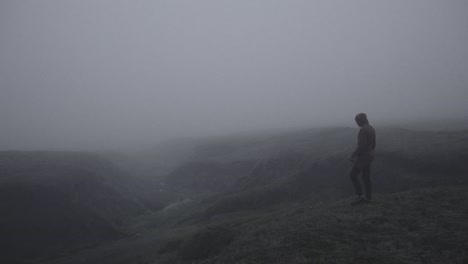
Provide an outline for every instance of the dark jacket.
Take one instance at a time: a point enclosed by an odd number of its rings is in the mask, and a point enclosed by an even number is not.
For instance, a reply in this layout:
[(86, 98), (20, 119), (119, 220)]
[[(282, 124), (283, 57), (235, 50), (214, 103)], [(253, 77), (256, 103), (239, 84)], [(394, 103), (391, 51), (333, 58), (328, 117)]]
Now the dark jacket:
[(352, 157), (355, 158), (355, 166), (360, 167), (364, 166), (369, 165), (373, 162), (374, 158), (374, 152), (376, 145), (376, 134), (374, 128), (370, 125), (367, 120), (356, 120), (361, 127), (358, 136), (358, 142), (356, 150), (353, 152)]

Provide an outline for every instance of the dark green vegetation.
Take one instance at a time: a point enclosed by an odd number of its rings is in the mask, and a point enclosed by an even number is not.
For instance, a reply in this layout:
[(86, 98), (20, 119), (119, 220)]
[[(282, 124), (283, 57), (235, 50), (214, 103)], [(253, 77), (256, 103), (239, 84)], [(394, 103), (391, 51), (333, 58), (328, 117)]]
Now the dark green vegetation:
[(124, 237), (123, 223), (129, 216), (143, 213), (144, 209), (134, 196), (130, 195), (128, 176), (117, 170), (108, 162), (92, 154), (52, 152), (0, 152), (0, 210), (2, 214), (0, 221), (0, 244), (4, 252), (1, 256), (6, 260), (10, 259), (27, 258), (52, 255), (67, 249), (95, 243)]
[(168, 241), (162, 252), (168, 255), (172, 252), (173, 256), (165, 263), (344, 263), (468, 263), (468, 221), (468, 187), (463, 188), (438, 188), (398, 193), (384, 196), (378, 195), (376, 203), (350, 207), (348, 200), (324, 204), (302, 203), (223, 223), (209, 225), (182, 240)]
[(330, 128), (277, 133), (225, 137), (174, 142), (144, 151), (130, 153), (0, 152), (0, 220), (2, 263), (17, 261), (64, 264), (73, 263), (461, 263), (468, 260), (463, 248), (468, 248), (466, 188), (468, 168), (468, 131), (418, 131), (390, 128), (378, 128), (377, 157), (373, 167), (374, 190), (378, 195), (374, 204), (351, 208), (349, 204), (352, 191), (348, 175), (350, 164), (348, 158), (355, 145), (357, 129), (348, 128)]

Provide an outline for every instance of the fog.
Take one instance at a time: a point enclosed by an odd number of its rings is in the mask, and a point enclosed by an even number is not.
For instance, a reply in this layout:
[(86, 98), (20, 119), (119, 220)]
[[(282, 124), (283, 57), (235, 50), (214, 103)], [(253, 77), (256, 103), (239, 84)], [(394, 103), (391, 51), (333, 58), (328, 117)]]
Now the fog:
[(56, 0), (26, 1), (2, 0), (0, 7), (0, 149), (89, 149), (138, 145), (151, 145), (167, 139), (261, 130), (324, 126), (353, 126), (355, 113), (366, 112), (372, 123), (458, 118), (466, 117), (468, 110), (468, 2), (431, 0), (407, 1), (297, 1), (250, 0), (174, 1), (96, 1), (92, 0), (68, 1)]

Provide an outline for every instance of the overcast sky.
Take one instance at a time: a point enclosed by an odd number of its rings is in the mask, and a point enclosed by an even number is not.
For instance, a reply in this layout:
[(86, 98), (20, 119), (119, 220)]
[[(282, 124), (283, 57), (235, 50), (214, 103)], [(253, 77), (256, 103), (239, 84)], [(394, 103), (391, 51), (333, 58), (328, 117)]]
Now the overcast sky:
[(365, 111), (371, 121), (464, 117), (468, 111), (468, 1), (414, 0), (363, 1), (261, 0), (170, 0), (164, 1), (66, 0), (1, 0), (0, 5), (0, 149), (96, 148), (157, 142), (162, 139), (274, 128), (339, 125), (353, 126), (354, 114)]

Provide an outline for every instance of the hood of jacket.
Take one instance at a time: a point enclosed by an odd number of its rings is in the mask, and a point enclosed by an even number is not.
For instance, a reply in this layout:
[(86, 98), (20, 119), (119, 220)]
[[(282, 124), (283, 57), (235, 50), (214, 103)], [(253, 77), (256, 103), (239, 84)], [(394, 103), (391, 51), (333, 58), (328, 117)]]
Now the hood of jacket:
[(367, 124), (369, 124), (369, 122), (367, 118), (367, 115), (364, 113), (360, 113), (356, 115), (355, 120), (358, 125), (359, 126), (361, 127)]

